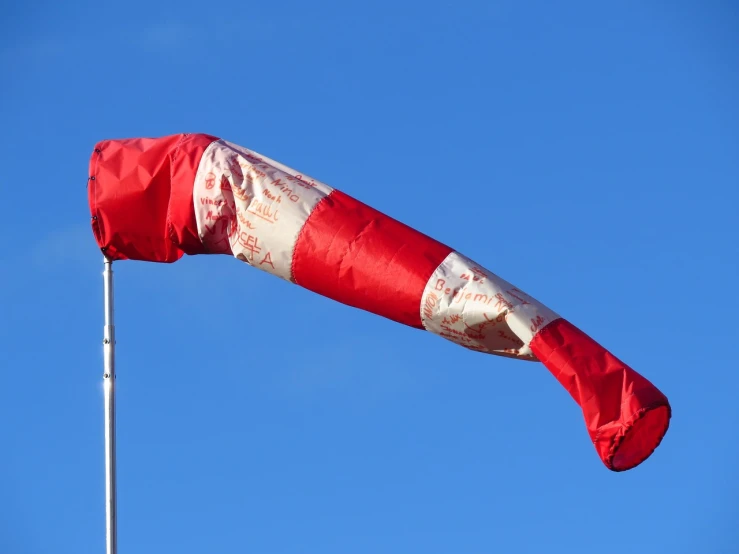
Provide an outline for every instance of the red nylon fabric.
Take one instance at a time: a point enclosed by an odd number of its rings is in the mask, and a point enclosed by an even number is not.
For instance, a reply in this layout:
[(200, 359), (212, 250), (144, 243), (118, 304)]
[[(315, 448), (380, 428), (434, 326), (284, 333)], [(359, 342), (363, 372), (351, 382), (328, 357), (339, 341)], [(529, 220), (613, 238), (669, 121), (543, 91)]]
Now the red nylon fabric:
[(131, 259), (158, 262), (174, 262), (185, 254), (205, 253), (197, 233), (192, 196), (193, 184), (202, 152), (217, 138), (202, 134), (179, 134), (160, 138), (144, 138), (101, 141), (97, 144), (91, 157), (88, 184), (88, 199), (91, 211), (93, 232), (101, 249), (112, 260)]
[(671, 415), (671, 410), (668, 400), (652, 383), (625, 364), (568, 321), (560, 319), (549, 324), (536, 335), (531, 343), (531, 349), (538, 358), (567, 390), (582, 409), (588, 431), (598, 454), (606, 466), (613, 471), (623, 471), (634, 467), (646, 459), (660, 443), (668, 428)]
[[(335, 300), (422, 330), (420, 298), (430, 277), (452, 249), (335, 189), (315, 207), (299, 234), (293, 251), (292, 274), (295, 283)], [(217, 138), (202, 134), (182, 134), (156, 139), (145, 138), (101, 141), (91, 157), (88, 189), (93, 231), (100, 248), (113, 260), (131, 259), (171, 263), (186, 254), (206, 253), (197, 230), (193, 202), (193, 186), (203, 151)], [(598, 454), (607, 467), (615, 471), (628, 470), (645, 460), (659, 444), (669, 425), (672, 410), (665, 396), (657, 388), (570, 323), (559, 318), (545, 327), (531, 340), (531, 349), (581, 406), (588, 431)]]
[(296, 284), (345, 304), (359, 308), (416, 328), (421, 328), (420, 304), (424, 288), (433, 272), (451, 252), (450, 248), (341, 192), (336, 189), (318, 204), (303, 227), (296, 244), (293, 259), (293, 277)]

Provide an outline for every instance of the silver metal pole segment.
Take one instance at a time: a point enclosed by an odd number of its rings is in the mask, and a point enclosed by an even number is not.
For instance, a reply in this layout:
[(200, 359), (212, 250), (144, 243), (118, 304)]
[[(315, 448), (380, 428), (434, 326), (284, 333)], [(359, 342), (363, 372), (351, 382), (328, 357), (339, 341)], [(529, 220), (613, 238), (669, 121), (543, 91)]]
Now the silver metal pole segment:
[(105, 431), (106, 507), (106, 554), (117, 554), (117, 502), (116, 479), (116, 439), (115, 416), (115, 338), (114, 315), (113, 280), (112, 261), (105, 257), (103, 274), (104, 280), (104, 368), (103, 383), (104, 387)]

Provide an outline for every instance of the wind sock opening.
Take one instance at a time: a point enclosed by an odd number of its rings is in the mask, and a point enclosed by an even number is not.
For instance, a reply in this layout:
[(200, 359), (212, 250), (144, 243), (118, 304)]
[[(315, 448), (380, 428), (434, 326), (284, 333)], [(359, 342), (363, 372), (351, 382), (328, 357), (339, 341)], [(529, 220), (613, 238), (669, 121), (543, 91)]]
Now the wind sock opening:
[(659, 444), (667, 431), (671, 414), (669, 405), (660, 405), (654, 408), (649, 408), (639, 415), (632, 425), (625, 429), (621, 442), (614, 445), (610, 462), (610, 469), (617, 471), (623, 471), (633, 468), (649, 457)]
[(589, 434), (600, 458), (607, 467), (614, 471), (625, 471), (638, 465), (648, 458), (660, 443), (668, 428), (671, 412), (668, 400), (652, 383), (621, 361), (579, 329), (564, 319), (559, 319), (542, 328), (530, 343), (532, 351), (566, 389), (581, 408)]
[(106, 140), (97, 143), (90, 159), (88, 183), (88, 198), (94, 235), (101, 250), (112, 260), (130, 259), (157, 262), (174, 262), (186, 254), (205, 253), (197, 231), (193, 203), (193, 185), (202, 153), (216, 138), (209, 135), (197, 134), (179, 134), (165, 137)]

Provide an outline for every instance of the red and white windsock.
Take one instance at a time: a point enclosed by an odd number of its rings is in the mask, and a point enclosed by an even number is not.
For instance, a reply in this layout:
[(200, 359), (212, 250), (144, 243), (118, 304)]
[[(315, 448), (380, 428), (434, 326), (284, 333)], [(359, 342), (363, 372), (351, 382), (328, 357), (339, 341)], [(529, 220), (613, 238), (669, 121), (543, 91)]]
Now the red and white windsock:
[(154, 139), (146, 138), (101, 141), (91, 156), (88, 191), (94, 233), (101, 250), (112, 260), (130, 259), (173, 263), (185, 254), (230, 254), (248, 264), (330, 298), (416, 328), (424, 329), (474, 351), (542, 362), (582, 408), (588, 432), (603, 463), (613, 471), (627, 470), (643, 462), (657, 447), (668, 428), (671, 412), (667, 398), (651, 383), (573, 325), (524, 292), (462, 254), (323, 183), (246, 148), (203, 134), (183, 134)]

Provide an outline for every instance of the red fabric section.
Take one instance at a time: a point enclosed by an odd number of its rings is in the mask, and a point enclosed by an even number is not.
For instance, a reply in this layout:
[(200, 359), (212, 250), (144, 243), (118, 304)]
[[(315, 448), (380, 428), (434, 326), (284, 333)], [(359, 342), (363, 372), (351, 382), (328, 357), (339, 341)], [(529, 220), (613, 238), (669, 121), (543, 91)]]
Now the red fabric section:
[(197, 236), (192, 195), (194, 179), (201, 156), (207, 145), (217, 139), (209, 135), (195, 134), (180, 134), (159, 138), (142, 138), (101, 141), (97, 144), (91, 157), (88, 184), (88, 197), (92, 218), (93, 231), (99, 246), (108, 257), (114, 260), (130, 259), (159, 262), (174, 262), (186, 253), (191, 254), (204, 252)]
[(530, 345), (533, 352), (569, 392), (582, 409), (588, 431), (598, 454), (608, 468), (615, 471), (623, 471), (634, 467), (648, 458), (661, 441), (668, 428), (671, 415), (671, 410), (668, 400), (652, 383), (625, 364), (568, 321), (560, 319), (549, 324), (535, 336)]
[(300, 233), (295, 247), (293, 261), (293, 278), (296, 283), (308, 289), (348, 305), (356, 307), (413, 327), (422, 328), (420, 306), (423, 291), (431, 275), (452, 250), (448, 247), (339, 191), (335, 190), (316, 206)]

